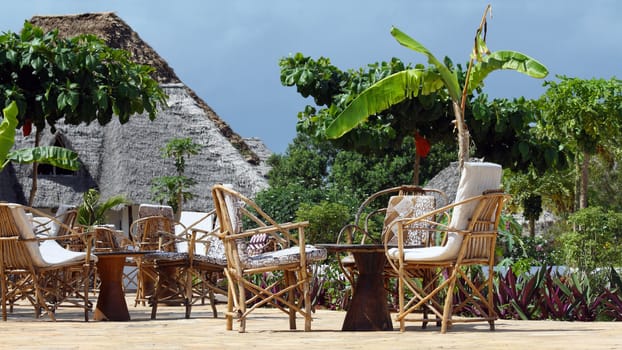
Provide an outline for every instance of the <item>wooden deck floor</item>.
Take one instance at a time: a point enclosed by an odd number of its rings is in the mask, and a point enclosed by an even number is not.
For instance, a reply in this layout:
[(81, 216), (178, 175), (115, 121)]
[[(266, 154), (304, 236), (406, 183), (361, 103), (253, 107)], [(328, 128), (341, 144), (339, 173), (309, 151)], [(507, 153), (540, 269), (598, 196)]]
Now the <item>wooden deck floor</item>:
[[(32, 307), (18, 306), (5, 323), (0, 321), (1, 348), (42, 349), (94, 349), (111, 348), (134, 349), (241, 349), (258, 348), (291, 349), (394, 349), (505, 349), (622, 349), (622, 322), (593, 322), (589, 323), (546, 321), (498, 321), (494, 332), (489, 331), (486, 323), (457, 324), (445, 335), (440, 334), (438, 328), (433, 326), (423, 330), (413, 325), (409, 326), (406, 332), (340, 332), (344, 313), (339, 311), (319, 310), (315, 313), (312, 332), (290, 331), (286, 314), (270, 309), (259, 309), (247, 322), (247, 333), (241, 334), (236, 331), (226, 331), (222, 312), (226, 306), (218, 303), (219, 317), (213, 319), (210, 305), (194, 305), (191, 319), (183, 319), (183, 307), (169, 306), (160, 306), (157, 320), (150, 320), (149, 308), (141, 306), (133, 307), (133, 294), (127, 296), (132, 322), (82, 321), (82, 314), (76, 309), (59, 309), (56, 323), (47, 318), (35, 319)], [(305, 326), (300, 319), (299, 328)]]

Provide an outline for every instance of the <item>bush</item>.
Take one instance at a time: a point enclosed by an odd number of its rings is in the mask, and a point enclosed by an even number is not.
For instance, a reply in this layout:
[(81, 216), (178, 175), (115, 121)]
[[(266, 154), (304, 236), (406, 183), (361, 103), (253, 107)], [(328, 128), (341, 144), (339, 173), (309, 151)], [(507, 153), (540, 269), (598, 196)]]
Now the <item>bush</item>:
[(337, 240), (337, 235), (343, 226), (348, 222), (350, 215), (347, 207), (341, 204), (323, 201), (316, 205), (305, 203), (301, 204), (296, 213), (296, 221), (303, 221), (308, 220), (310, 223), (306, 236), (306, 241), (310, 243), (333, 243)]
[(589, 273), (598, 268), (613, 266), (620, 266), (622, 263), (622, 247), (620, 246), (622, 239), (622, 213), (618, 213), (611, 211), (606, 211), (600, 207), (590, 207), (581, 210), (569, 216), (568, 222), (575, 229), (563, 233), (559, 239), (562, 249), (564, 258), (567, 265), (578, 268), (581, 271)]

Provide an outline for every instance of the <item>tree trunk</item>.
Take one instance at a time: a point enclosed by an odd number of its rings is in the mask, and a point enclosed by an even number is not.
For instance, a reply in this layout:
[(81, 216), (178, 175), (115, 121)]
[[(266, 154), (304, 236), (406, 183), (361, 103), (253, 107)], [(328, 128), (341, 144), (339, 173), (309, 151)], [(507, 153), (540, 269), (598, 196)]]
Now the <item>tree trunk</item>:
[(418, 186), (419, 184), (419, 176), (420, 162), (421, 156), (418, 154), (416, 154), (415, 157), (414, 170), (413, 181), (413, 185)]
[(588, 204), (588, 197), (587, 193), (588, 189), (588, 182), (589, 166), (590, 156), (587, 152), (583, 152), (583, 159), (581, 167), (581, 184), (579, 200), (579, 209), (587, 208)]
[(529, 218), (528, 224), (529, 226), (529, 234), (531, 238), (534, 238), (535, 236), (535, 219), (533, 218)]
[(459, 154), (458, 152), (459, 169), (462, 169), (465, 161), (468, 160), (469, 154), (469, 147), (470, 143), (468, 130), (464, 120), (464, 115), (457, 101), (452, 101), (453, 108), (454, 112), (457, 131), (458, 133), (458, 138)]
[[(34, 202), (37, 186), (38, 163), (37, 162), (33, 162), (32, 167), (32, 184), (31, 188), (28, 202), (28, 206), (32, 207)], [(39, 128), (36, 128), (35, 135), (35, 143), (34, 147), (38, 147), (41, 135)]]

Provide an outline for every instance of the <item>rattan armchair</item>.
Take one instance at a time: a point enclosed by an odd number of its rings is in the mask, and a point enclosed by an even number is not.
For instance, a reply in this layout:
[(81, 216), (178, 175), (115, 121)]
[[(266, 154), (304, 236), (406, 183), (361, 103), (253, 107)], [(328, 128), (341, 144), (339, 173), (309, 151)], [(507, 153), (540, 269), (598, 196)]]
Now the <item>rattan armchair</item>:
[[(215, 209), (205, 213), (197, 213), (189, 223), (187, 227), (180, 225), (174, 237), (176, 249), (176, 253), (158, 253), (149, 257), (155, 262), (156, 271), (164, 271), (177, 268), (177, 273), (173, 275), (174, 281), (164, 278), (163, 272), (157, 274), (156, 288), (151, 300), (152, 306), (151, 318), (155, 320), (161, 295), (167, 295), (164, 300), (176, 296), (182, 299), (186, 309), (185, 317), (189, 319), (192, 305), (200, 300), (203, 304), (206, 297), (209, 298), (214, 318), (217, 316), (215, 293), (226, 294), (217, 284), (217, 279), (223, 275), (223, 271), (227, 264), (222, 243), (216, 235), (217, 229), (215, 225)], [(185, 215), (182, 211), (182, 221)]]
[[(496, 318), (492, 297), (492, 283), (494, 272), (494, 254), (498, 223), (503, 205), (507, 195), (498, 190), (502, 174), (500, 165), (489, 163), (465, 163), (454, 203), (426, 213), (414, 218), (406, 218), (394, 221), (391, 225), (398, 230), (398, 247), (391, 246), (385, 238), (386, 255), (398, 278), (399, 300), (399, 310), (395, 318), (400, 322), (400, 330), (405, 331), (405, 321), (424, 322), (442, 320), (441, 333), (445, 333), (451, 324), (461, 322), (487, 321), (493, 331)], [(432, 234), (444, 235), (446, 241), (440, 246), (417, 248), (408, 248), (401, 243), (408, 226), (419, 223), (420, 229), (427, 229)], [(471, 279), (468, 267), (485, 265), (489, 270), (484, 280)], [(424, 313), (423, 317), (414, 317), (413, 313), (425, 307), (434, 318), (428, 319), (428, 313)], [(432, 277), (422, 283), (416, 281), (421, 275), (421, 271), (429, 271)], [(478, 317), (458, 317), (468, 306)], [(456, 289), (460, 291), (467, 297), (454, 303)], [(436, 220), (449, 214), (451, 220)], [(457, 283), (458, 279), (462, 279), (465, 283)]]
[[(296, 313), (305, 319), (305, 331), (311, 330), (311, 323), (310, 264), (322, 261), (326, 258), (326, 250), (306, 244), (304, 230), (308, 222), (287, 223), (281, 224), (273, 220), (255, 203), (229, 186), (216, 185), (211, 189), (219, 223), (219, 237), (223, 240), (227, 261), (225, 275), (228, 281), (228, 297), (226, 317), (226, 330), (232, 330), (234, 317), (239, 321), (239, 332), (245, 332), (247, 318), (251, 312), (264, 305), (272, 306), (288, 314), (290, 329), (296, 329)], [(274, 276), (264, 284), (252, 282), (266, 275)], [(261, 246), (274, 250), (257, 250)]]
[[(129, 233), (133, 248), (139, 251), (162, 252), (174, 253), (176, 250), (175, 226), (180, 224), (173, 219), (173, 211), (170, 206), (162, 205), (140, 204), (138, 213), (139, 218), (132, 222)], [(125, 265), (138, 268), (137, 277), (137, 287), (135, 305), (142, 303), (144, 306), (152, 297), (158, 275), (158, 271), (156, 271), (155, 258), (176, 260), (185, 258), (182, 255), (173, 257), (172, 253), (168, 255), (162, 254), (157, 255), (152, 254), (128, 260)], [(177, 274), (172, 267), (165, 269), (161, 263), (161, 271), (171, 276)], [(174, 303), (170, 299), (168, 303)]]
[[(7, 303), (20, 299), (27, 299), (34, 305), (36, 317), (40, 316), (41, 310), (45, 310), (51, 319), (55, 320), (54, 311), (62, 304), (79, 307), (84, 310), (84, 318), (87, 322), (92, 305), (87, 297), (97, 258), (90, 253), (90, 240), (87, 236), (79, 234), (69, 227), (63, 227), (70, 235), (41, 238), (36, 237), (33, 227), (32, 216), (45, 217), (45, 214), (19, 204), (7, 203), (0, 203), (0, 279), (2, 298), (2, 319), (7, 320)], [(88, 249), (84, 252), (69, 251), (58, 244), (55, 239), (70, 239), (83, 239)], [(33, 213), (30, 217), (26, 213)]]
[[(386, 235), (388, 235), (388, 243), (396, 244), (395, 227), (390, 227), (390, 223), (397, 219), (408, 217), (415, 217), (448, 203), (447, 195), (440, 190), (412, 185), (402, 185), (381, 190), (369, 196), (359, 207), (352, 222), (344, 226), (340, 231), (337, 238), (337, 243), (354, 244), (381, 243)], [(428, 232), (411, 228), (405, 238), (405, 245), (411, 245), (428, 246), (436, 244)], [(339, 266), (354, 289), (356, 277), (358, 273), (353, 256), (348, 254), (338, 259)], [(393, 275), (393, 269), (387, 265), (384, 273), (388, 276)]]

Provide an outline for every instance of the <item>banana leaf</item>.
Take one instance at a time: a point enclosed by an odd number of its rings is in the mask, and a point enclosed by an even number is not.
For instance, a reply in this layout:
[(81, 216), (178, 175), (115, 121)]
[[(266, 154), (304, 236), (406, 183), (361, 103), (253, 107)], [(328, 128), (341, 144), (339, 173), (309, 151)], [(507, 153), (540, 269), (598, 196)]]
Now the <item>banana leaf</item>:
[(374, 115), (387, 109), (407, 99), (421, 95), (428, 95), (441, 89), (445, 86), (441, 78), (438, 73), (430, 70), (412, 69), (395, 73), (377, 82), (365, 90), (355, 98), (329, 126), (326, 130), (326, 136), (329, 138), (338, 138), (357, 126), (366, 121), (369, 116)]
[(78, 159), (78, 154), (68, 149), (55, 146), (39, 146), (41, 147), (27, 148), (9, 152), (7, 156), (7, 161), (12, 161), (18, 163), (26, 164), (35, 162), (44, 164), (48, 164), (56, 167), (73, 171), (78, 170), (80, 165)]
[(492, 72), (498, 70), (513, 70), (527, 75), (531, 77), (540, 79), (544, 78), (548, 75), (548, 71), (546, 67), (538, 61), (522, 53), (514, 51), (496, 51), (488, 55), (483, 56), (481, 61), (474, 65), (469, 78), (468, 92), (472, 91), (479, 86), (486, 77)]
[(3, 113), (4, 117), (0, 125), (0, 172), (8, 162), (7, 157), (10, 151), (14, 144), (15, 132), (18, 122), (17, 118), (18, 112), (17, 106), (14, 101), (3, 109)]

